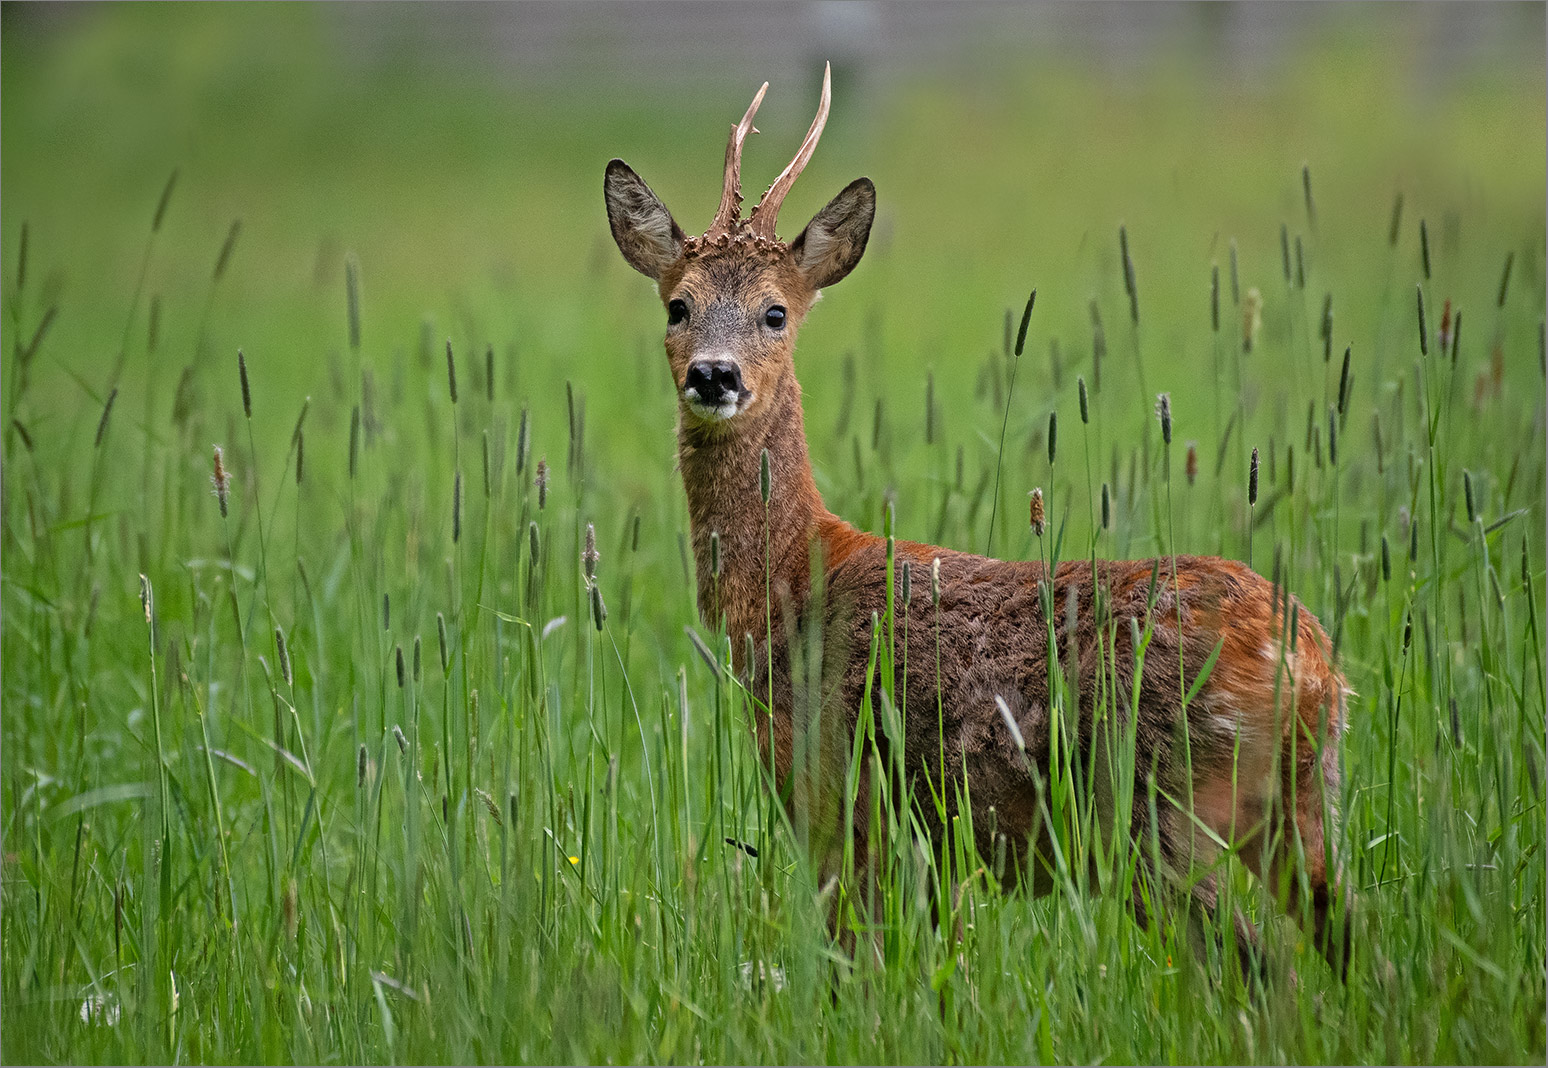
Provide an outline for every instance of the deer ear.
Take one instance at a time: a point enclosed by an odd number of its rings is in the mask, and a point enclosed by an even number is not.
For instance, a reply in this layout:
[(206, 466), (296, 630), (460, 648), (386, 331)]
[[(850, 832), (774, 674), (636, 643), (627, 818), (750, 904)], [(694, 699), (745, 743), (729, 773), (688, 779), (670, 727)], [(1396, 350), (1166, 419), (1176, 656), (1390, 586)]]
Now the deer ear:
[(679, 258), (683, 249), (684, 234), (665, 206), (640, 177), (623, 161), (615, 158), (607, 165), (604, 186), (608, 217), (613, 237), (626, 261), (639, 272), (658, 281), (667, 268)]
[(851, 183), (820, 211), (790, 246), (794, 258), (814, 289), (820, 289), (842, 280), (857, 264), (863, 255), (874, 218), (875, 206), (875, 188), (870, 179), (862, 177)]

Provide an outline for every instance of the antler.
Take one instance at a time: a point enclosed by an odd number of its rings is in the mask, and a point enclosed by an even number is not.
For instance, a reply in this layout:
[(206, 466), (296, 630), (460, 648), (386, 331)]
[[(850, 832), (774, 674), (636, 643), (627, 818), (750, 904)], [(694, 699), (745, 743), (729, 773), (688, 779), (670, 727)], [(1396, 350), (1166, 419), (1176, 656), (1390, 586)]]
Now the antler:
[(749, 132), (757, 132), (751, 123), (769, 87), (766, 81), (755, 96), (740, 123), (732, 129), (726, 150), (723, 192), (719, 208), (710, 227), (703, 236), (703, 240), (709, 241), (727, 234), (733, 234), (741, 223), (740, 207), (742, 199), (740, 185), (740, 170), (743, 144)]
[(831, 101), (831, 64), (826, 64), (819, 108), (812, 124), (794, 159), (775, 180), (752, 212), (747, 223), (747, 229), (752, 235), (772, 241), (776, 240), (775, 229), (778, 212), (787, 193), (813, 154), (826, 122)]

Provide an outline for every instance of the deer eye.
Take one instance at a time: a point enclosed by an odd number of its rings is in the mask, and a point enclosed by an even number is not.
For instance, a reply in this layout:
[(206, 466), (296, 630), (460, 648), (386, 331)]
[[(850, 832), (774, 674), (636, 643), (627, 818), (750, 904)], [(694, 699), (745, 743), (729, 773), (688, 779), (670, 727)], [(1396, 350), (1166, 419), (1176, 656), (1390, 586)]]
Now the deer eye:
[(680, 299), (672, 299), (668, 305), (668, 319), (669, 325), (677, 325), (687, 320), (689, 312), (686, 303)]
[(765, 323), (770, 329), (777, 330), (783, 329), (786, 318), (786, 309), (778, 305), (773, 305), (765, 312)]

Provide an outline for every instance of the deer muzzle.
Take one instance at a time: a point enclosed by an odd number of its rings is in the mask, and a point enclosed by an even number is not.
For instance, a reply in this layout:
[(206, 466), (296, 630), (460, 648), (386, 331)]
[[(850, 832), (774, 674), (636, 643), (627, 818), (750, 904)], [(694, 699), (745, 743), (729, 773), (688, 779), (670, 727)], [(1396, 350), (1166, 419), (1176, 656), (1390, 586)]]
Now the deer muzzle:
[(701, 418), (713, 420), (731, 418), (752, 396), (745, 388), (740, 368), (735, 361), (724, 358), (697, 358), (689, 364), (682, 390), (683, 399), (692, 412)]

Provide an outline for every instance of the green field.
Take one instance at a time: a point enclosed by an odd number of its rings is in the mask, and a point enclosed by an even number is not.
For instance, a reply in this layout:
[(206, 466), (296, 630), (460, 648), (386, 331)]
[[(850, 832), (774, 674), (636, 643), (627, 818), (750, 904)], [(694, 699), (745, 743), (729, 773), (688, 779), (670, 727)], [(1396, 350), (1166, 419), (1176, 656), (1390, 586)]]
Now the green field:
[[(1489, 32), (1534, 45), (1437, 54), (1407, 6), (1329, 11), (1258, 68), (1231, 68), (1203, 26), (1135, 59), (1103, 63), (1047, 37), (1000, 35), (955, 59), (835, 62), (833, 119), (783, 214), (790, 232), (858, 174), (875, 179), (881, 207), (865, 261), (814, 310), (796, 353), (816, 480), (830, 509), (878, 534), (892, 501), (896, 536), (1025, 560), (1051, 551), (1026, 525), (1028, 491), (1041, 486), (1064, 558), (1220, 554), (1278, 574), (1326, 626), (1351, 685), (1339, 843), (1361, 906), (1346, 984), (1232, 859), (1228, 897), (1263, 923), (1268, 957), (1261, 989), (1191, 953), (1180, 921), (1136, 926), (1121, 895), (1093, 895), (1073, 872), (1046, 898), (997, 892), (992, 859), (893, 846), (876, 963), (846, 966), (796, 834), (762, 788), (745, 696), (707, 663), (728, 647), (698, 620), (659, 301), (609, 240), (601, 190), (606, 160), (623, 156), (695, 233), (714, 212), (725, 133), (763, 78), (755, 55), (721, 55), (691, 75), (519, 78), (482, 63), (434, 64), (404, 35), (358, 49), (326, 7), (133, 7), (48, 11), (5, 5), (0, 53), (3, 459), (0, 1057), (7, 1062), (1542, 1062), (1545, 1055), (1545, 67), (1542, 5), (1484, 8)], [(753, 194), (789, 159), (816, 103), (820, 58), (803, 80), (773, 83), (743, 167)], [(606, 620), (596, 627), (579, 553), (594, 523)], [(1031, 289), (1038, 295), (1019, 357), (1010, 336)], [(1174, 441), (1163, 450), (1153, 409), (1169, 392)], [(1124, 289), (1119, 226), (1133, 258), (1137, 301)], [(214, 447), (231, 479), (225, 505), (212, 488)], [(1252, 449), (1262, 456), (1257, 501), (1247, 500)]]

